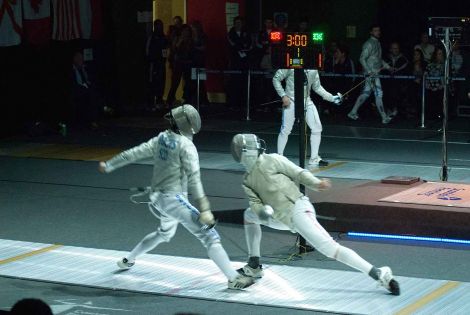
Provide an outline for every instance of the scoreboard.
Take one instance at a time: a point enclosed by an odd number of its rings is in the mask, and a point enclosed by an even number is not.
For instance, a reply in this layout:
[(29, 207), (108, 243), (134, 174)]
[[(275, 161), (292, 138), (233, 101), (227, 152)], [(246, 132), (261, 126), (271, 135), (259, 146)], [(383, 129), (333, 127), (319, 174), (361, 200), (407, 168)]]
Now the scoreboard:
[(279, 32), (275, 31), (270, 33), (271, 54), (273, 68), (289, 69), (294, 68), (323, 69), (323, 33), (316, 32), (312, 33), (284, 32)]

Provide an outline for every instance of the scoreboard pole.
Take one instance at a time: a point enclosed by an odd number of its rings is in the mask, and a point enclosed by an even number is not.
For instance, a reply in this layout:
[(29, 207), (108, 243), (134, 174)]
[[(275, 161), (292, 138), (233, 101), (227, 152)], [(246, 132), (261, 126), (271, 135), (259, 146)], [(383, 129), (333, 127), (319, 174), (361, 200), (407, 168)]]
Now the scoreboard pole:
[[(301, 168), (305, 168), (305, 161), (306, 149), (305, 142), (306, 137), (305, 114), (305, 103), (304, 86), (304, 82), (305, 76), (304, 69), (300, 68), (294, 68), (294, 85), (295, 105), (295, 114), (299, 129), (299, 165)], [(300, 234), (299, 236), (299, 254), (302, 254), (312, 250), (308, 245), (307, 247), (306, 241)], [(300, 189), (301, 193), (305, 194), (305, 185), (300, 185)]]

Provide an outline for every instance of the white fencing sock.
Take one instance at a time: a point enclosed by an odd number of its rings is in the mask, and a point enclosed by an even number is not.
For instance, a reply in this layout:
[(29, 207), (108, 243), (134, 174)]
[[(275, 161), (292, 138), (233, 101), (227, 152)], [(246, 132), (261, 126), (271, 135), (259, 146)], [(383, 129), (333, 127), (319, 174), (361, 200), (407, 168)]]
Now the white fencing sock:
[(260, 257), (260, 245), (262, 234), (261, 228), (259, 224), (257, 224), (245, 223), (244, 226), (245, 236), (247, 244), (249, 257), (250, 256)]
[(226, 252), (220, 243), (214, 243), (207, 249), (208, 255), (210, 259), (214, 262), (230, 281), (235, 279), (239, 275), (233, 267)]

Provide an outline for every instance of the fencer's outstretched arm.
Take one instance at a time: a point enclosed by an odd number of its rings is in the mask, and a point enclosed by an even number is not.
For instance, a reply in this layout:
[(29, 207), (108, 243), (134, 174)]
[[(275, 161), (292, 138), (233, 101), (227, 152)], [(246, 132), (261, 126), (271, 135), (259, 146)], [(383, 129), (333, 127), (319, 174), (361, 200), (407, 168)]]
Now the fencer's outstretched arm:
[(312, 190), (322, 190), (330, 187), (329, 180), (323, 180), (316, 177), (309, 171), (302, 168), (298, 166), (286, 158), (286, 157), (278, 155), (276, 161), (276, 167), (278, 172), (283, 174), (290, 178), (293, 181), (299, 184), (301, 184)]
[(153, 150), (154, 144), (158, 137), (156, 137), (137, 146), (122, 152), (109, 160), (105, 162), (100, 162), (100, 171), (104, 171), (105, 173), (109, 173), (113, 171), (118, 168), (122, 167), (139, 160), (152, 157), (154, 154)]
[(325, 100), (330, 102), (334, 102), (335, 101), (335, 97), (330, 93), (323, 88), (321, 84), (320, 79), (318, 72), (319, 71), (314, 71), (313, 73), (314, 77), (313, 79), (312, 90), (320, 96)]

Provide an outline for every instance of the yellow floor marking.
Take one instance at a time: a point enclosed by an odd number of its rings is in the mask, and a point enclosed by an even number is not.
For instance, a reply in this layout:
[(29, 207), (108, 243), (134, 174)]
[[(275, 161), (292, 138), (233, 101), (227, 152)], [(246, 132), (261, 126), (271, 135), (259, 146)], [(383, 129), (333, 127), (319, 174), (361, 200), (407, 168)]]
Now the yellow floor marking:
[(421, 298), (415, 302), (407, 306), (401, 310), (394, 314), (396, 315), (405, 315), (412, 314), (416, 311), (421, 308), (442, 296), (459, 286), (462, 282), (450, 281), (437, 289), (426, 295)]
[(347, 163), (348, 162), (334, 162), (336, 163), (332, 163), (327, 166), (318, 168), (310, 171), (312, 172), (310, 173), (316, 173), (327, 170), (343, 165)]
[(86, 146), (74, 144), (43, 144), (31, 147), (30, 145), (21, 148), (17, 148), (13, 151), (5, 153), (2, 155), (18, 157), (24, 157), (57, 159), (76, 160), (97, 161), (109, 159), (122, 151), (120, 148), (108, 148), (96, 146)]
[(33, 256), (53, 250), (63, 246), (64, 245), (55, 244), (43, 248), (38, 250), (36, 250), (22, 254), (9, 258), (1, 260), (0, 261), (0, 265), (1, 265), (16, 261), (29, 257)]

